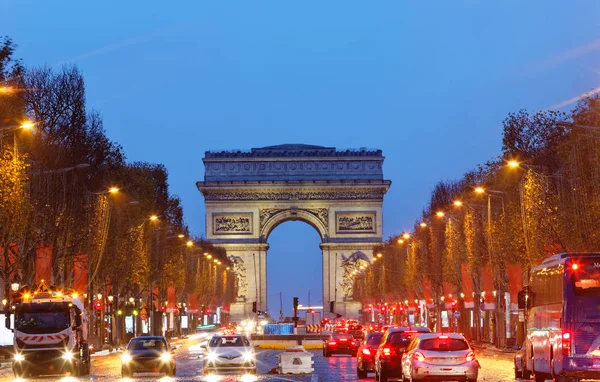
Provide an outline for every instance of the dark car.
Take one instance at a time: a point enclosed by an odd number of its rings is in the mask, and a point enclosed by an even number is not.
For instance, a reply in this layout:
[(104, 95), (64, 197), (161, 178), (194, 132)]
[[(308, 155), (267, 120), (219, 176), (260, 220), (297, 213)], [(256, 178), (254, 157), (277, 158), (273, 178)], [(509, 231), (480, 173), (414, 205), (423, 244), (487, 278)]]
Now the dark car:
[(343, 333), (335, 333), (330, 336), (324, 343), (323, 348), (323, 354), (325, 357), (329, 357), (334, 354), (347, 354), (352, 356), (356, 356), (358, 349), (359, 345), (359, 341), (355, 340), (351, 334)]
[(520, 350), (517, 351), (513, 359), (514, 363), (515, 379), (530, 379), (530, 372), (526, 369), (525, 360), (525, 346), (522, 346)]
[(357, 354), (357, 375), (359, 379), (363, 379), (367, 377), (367, 372), (375, 372), (375, 354), (381, 341), (383, 334), (379, 332), (373, 332), (368, 334), (365, 340), (359, 348)]
[(352, 324), (348, 326), (348, 333), (349, 333), (356, 339), (361, 341), (364, 339), (363, 326), (358, 324)]
[(401, 377), (401, 366), (402, 356), (414, 336), (423, 333), (430, 333), (429, 328), (418, 327), (414, 328), (404, 327), (390, 327), (385, 332), (376, 353), (375, 360), (375, 366), (376, 380), (386, 382), (389, 377)]
[(174, 348), (170, 348), (169, 344), (166, 338), (162, 336), (139, 336), (131, 339), (127, 346), (126, 350), (121, 357), (121, 362), (122, 378), (132, 377), (135, 372), (147, 372), (166, 373), (167, 376), (176, 376), (176, 365), (174, 355), (173, 357)]

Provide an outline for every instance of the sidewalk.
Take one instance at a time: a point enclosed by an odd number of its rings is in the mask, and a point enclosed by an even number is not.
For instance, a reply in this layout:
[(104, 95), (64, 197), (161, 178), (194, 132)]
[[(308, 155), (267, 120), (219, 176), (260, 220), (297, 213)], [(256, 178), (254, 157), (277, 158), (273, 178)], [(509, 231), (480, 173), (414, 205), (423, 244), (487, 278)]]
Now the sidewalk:
[(497, 358), (508, 359), (513, 360), (514, 356), (518, 350), (511, 348), (505, 348), (501, 349), (494, 346), (494, 345), (487, 342), (479, 341), (474, 341), (471, 343), (476, 352), (486, 356)]

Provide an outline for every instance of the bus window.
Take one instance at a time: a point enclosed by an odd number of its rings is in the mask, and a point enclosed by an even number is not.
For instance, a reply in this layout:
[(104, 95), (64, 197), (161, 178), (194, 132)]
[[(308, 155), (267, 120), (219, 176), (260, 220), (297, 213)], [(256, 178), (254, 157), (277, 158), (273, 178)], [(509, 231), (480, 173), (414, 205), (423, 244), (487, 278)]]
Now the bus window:
[(578, 269), (572, 269), (572, 276), (573, 290), (576, 296), (587, 296), (600, 297), (600, 264), (597, 262), (588, 262), (590, 263), (578, 264)]

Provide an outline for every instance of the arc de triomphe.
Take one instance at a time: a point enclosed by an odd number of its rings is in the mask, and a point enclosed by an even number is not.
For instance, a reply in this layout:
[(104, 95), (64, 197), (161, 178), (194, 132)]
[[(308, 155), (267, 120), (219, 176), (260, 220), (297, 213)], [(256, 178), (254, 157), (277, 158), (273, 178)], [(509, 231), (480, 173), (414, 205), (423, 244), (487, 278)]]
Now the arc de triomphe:
[[(323, 291), (324, 311), (329, 312), (329, 301), (335, 301), (335, 312), (348, 317), (358, 317), (360, 304), (352, 299), (352, 271), (372, 262), (372, 248), (382, 241), (382, 202), (391, 182), (383, 179), (382, 167), (384, 159), (381, 150), (339, 150), (329, 147), (294, 144), (254, 148), (249, 151), (232, 151), (206, 152), (203, 160), (205, 168), (204, 180), (196, 183), (205, 200), (206, 212), (206, 238), (214, 244), (225, 248), (234, 265), (238, 291), (237, 302), (230, 307), (232, 321), (239, 321), (252, 315), (252, 303), (256, 301), (258, 310), (267, 311), (267, 291), (266, 268), (269, 235), (276, 226), (290, 220), (304, 221), (316, 229), (320, 235), (323, 264)], [(294, 263), (303, 259), (289, 259), (292, 267)]]

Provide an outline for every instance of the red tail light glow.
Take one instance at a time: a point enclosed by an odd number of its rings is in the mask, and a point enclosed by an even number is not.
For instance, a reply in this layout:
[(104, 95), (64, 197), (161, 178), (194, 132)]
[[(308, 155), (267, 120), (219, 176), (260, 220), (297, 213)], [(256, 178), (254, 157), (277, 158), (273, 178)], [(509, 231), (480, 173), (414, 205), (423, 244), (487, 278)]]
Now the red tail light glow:
[(473, 361), (475, 359), (475, 355), (474, 352), (470, 351), (467, 355), (466, 357), (466, 361), (469, 362)]
[(346, 338), (341, 338), (340, 341), (343, 342), (348, 341), (348, 339)]
[(576, 269), (577, 271), (579, 267), (578, 264), (574, 263), (576, 264), (572, 264), (571, 269), (576, 271)]
[(385, 347), (381, 350), (383, 350), (383, 356), (390, 356), (391, 354), (391, 348), (387, 347)]
[(425, 360), (425, 356), (421, 353), (417, 351), (413, 353), (413, 357), (419, 362), (424, 362)]
[(562, 351), (563, 355), (570, 355), (571, 351), (571, 346), (570, 333), (568, 332), (564, 332), (562, 335)]
[(332, 346), (336, 345), (336, 341), (332, 341), (328, 342), (328, 345)]
[(447, 339), (450, 337), (446, 336), (440, 336), (437, 338), (442, 339)]
[(371, 353), (370, 350), (368, 348), (364, 348), (363, 347), (362, 352), (364, 355), (369, 355), (370, 357)]

